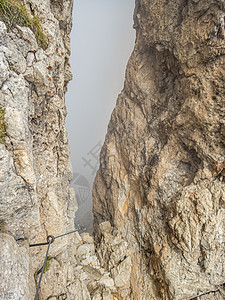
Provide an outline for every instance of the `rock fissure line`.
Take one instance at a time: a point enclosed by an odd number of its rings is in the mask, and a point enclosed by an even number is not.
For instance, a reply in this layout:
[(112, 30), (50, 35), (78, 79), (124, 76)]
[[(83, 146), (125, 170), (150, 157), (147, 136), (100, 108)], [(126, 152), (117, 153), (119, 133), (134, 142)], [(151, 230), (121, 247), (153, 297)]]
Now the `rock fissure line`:
[(142, 251), (142, 215), (140, 210), (137, 210), (138, 217), (139, 221), (138, 225), (139, 229), (139, 240), (140, 254), (140, 258), (141, 266), (143, 281), (144, 292), (143, 293), (145, 297), (146, 300), (147, 300), (147, 292), (145, 280), (145, 276), (144, 267)]

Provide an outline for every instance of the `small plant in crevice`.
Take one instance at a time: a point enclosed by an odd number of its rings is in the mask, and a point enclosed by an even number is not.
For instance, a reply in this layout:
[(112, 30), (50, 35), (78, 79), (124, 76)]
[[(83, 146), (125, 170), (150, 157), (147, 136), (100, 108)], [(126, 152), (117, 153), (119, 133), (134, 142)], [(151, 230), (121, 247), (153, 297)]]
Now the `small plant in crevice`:
[(16, 25), (29, 27), (33, 32), (36, 38), (38, 45), (44, 49), (44, 51), (47, 47), (47, 39), (44, 33), (38, 16), (35, 16), (31, 17), (27, 11), (25, 5), (20, 1), (22, 0), (0, 0), (0, 20), (4, 22), (6, 26), (9, 31), (13, 29), (12, 28), (16, 27)]
[(13, 66), (11, 66), (13, 65), (8, 62), (9, 69), (14, 72), (15, 72), (15, 70)]
[(0, 220), (0, 232), (4, 232), (6, 229), (6, 224), (4, 220)]
[(47, 256), (46, 262), (44, 270), (44, 273), (48, 271), (50, 267), (50, 263), (51, 257), (49, 256)]
[(40, 272), (39, 271), (35, 271), (34, 275), (34, 279), (36, 287), (37, 289), (38, 281), (38, 275)]
[(5, 139), (7, 126), (5, 120), (5, 111), (1, 106), (0, 108), (0, 143), (4, 143)]
[[(49, 256), (47, 256), (46, 263), (44, 269), (44, 273), (48, 271), (50, 267), (50, 260), (53, 258)], [(38, 282), (38, 275), (41, 273), (42, 269), (42, 268), (40, 269), (36, 271), (35, 270), (34, 277), (34, 278), (36, 286), (37, 288)]]

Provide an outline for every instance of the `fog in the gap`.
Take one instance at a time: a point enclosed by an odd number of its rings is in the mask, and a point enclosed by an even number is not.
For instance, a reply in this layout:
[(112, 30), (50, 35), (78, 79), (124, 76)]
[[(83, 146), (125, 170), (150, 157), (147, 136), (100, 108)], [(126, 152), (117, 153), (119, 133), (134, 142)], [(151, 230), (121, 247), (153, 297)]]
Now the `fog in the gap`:
[(135, 32), (133, 28), (133, 22), (134, 0), (75, 0), (73, 16), (73, 28), (71, 36), (71, 63), (73, 75), (73, 80), (69, 85), (68, 93), (66, 95), (66, 102), (68, 114), (66, 122), (68, 130), (69, 139), (73, 169), (75, 174), (71, 184), (75, 188), (79, 209), (77, 213), (77, 222), (90, 228), (92, 219), (91, 214), (92, 207), (91, 198), (91, 190), (95, 174), (98, 167), (98, 159), (100, 148), (104, 141), (108, 123), (117, 98), (123, 87), (126, 64), (133, 49), (135, 36)]

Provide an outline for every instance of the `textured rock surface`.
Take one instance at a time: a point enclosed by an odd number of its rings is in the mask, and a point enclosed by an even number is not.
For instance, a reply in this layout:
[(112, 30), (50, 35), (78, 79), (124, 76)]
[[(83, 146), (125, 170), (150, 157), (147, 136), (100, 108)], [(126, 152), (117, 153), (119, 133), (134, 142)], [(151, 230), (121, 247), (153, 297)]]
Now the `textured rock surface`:
[[(4, 23), (0, 21), (0, 106), (5, 110), (5, 120), (7, 127), (5, 142), (0, 144), (0, 221), (4, 223), (4, 230), (0, 230), (1, 252), (1, 270), (0, 299), (32, 299), (35, 292), (34, 274), (41, 268), (44, 258), (46, 247), (40, 247), (29, 249), (28, 244), (45, 241), (48, 234), (57, 235), (74, 228), (74, 219), (76, 208), (74, 193), (69, 184), (72, 174), (66, 130), (64, 124), (66, 113), (64, 99), (67, 83), (72, 78), (69, 64), (70, 48), (70, 32), (72, 24), (72, 1), (43, 1), (33, 0), (24, 2), (28, 12), (39, 16), (49, 45), (45, 51), (39, 47), (33, 33), (29, 28), (18, 26), (8, 32)], [(69, 280), (66, 276), (76, 264), (74, 256), (74, 240), (73, 235), (56, 241), (51, 247), (50, 257), (58, 257), (58, 264), (64, 263), (64, 268), (57, 271), (60, 277), (65, 277), (60, 291), (54, 282), (49, 297), (54, 293), (58, 297), (62, 290), (68, 294), (68, 299), (73, 299), (73, 293), (66, 288)], [(56, 272), (53, 265), (48, 272)], [(41, 294), (46, 294), (43, 286)]]
[(2, 233), (0, 241), (0, 276), (1, 287), (0, 292), (0, 299), (29, 299), (29, 290), (27, 289), (29, 281), (29, 258), (27, 249), (25, 247), (21, 247), (16, 243), (15, 239), (7, 234)]
[[(225, 85), (225, 49), (224, 30), (225, 4), (223, 0), (197, 1), (192, 0), (156, 1), (138, 0), (136, 4), (135, 15), (135, 26), (137, 33), (135, 48), (128, 64), (124, 89), (118, 99), (110, 121), (104, 145), (101, 154), (101, 164), (94, 184), (94, 199), (95, 233), (101, 265), (109, 270), (117, 285), (116, 296), (120, 299), (145, 299), (145, 287), (147, 291), (147, 299), (172, 299), (176, 300), (191, 299), (224, 299), (225, 267), (225, 187), (224, 179), (225, 157)], [(130, 278), (121, 280), (120, 276), (124, 271)], [(120, 270), (127, 261), (131, 261), (130, 267)], [(143, 271), (141, 266), (140, 241), (143, 258)]]
[[(116, 289), (113, 279), (109, 275), (104, 268), (100, 267), (100, 263), (95, 253), (95, 248), (93, 238), (87, 233), (82, 233), (81, 236), (77, 233), (73, 246), (74, 254), (70, 252), (66, 253), (65, 251), (56, 256), (50, 258), (49, 263), (49, 270), (44, 273), (41, 288), (41, 295), (40, 299), (44, 300), (53, 297), (53, 299), (89, 300), (93, 299), (106, 300), (113, 300), (113, 296), (112, 296)], [(71, 261), (71, 257), (74, 257), (72, 264), (68, 266), (68, 261)]]
[[(0, 21), (0, 99), (1, 117), (4, 110), (4, 120), (0, 123), (5, 122), (7, 126), (6, 135), (0, 146), (0, 299), (9, 300), (28, 300), (33, 299), (47, 248), (47, 246), (29, 248), (29, 244), (44, 242), (49, 234), (56, 236), (74, 228), (74, 220), (77, 207), (74, 192), (70, 185), (72, 174), (65, 121), (66, 111), (64, 100), (67, 84), (71, 77), (69, 61), (70, 51), (70, 41), (69, 37), (71, 26), (72, 0), (54, 0), (48, 1), (31, 0), (25, 1), (28, 12), (39, 16), (49, 44), (46, 51), (39, 47), (33, 33), (29, 28), (17, 26), (13, 30), (8, 32), (4, 23)], [(116, 287), (114, 281), (102, 267), (96, 255), (93, 238), (87, 233), (69, 235), (59, 238), (51, 245), (39, 293), (39, 300), (53, 299), (60, 300), (66, 299), (71, 300), (112, 300)]]

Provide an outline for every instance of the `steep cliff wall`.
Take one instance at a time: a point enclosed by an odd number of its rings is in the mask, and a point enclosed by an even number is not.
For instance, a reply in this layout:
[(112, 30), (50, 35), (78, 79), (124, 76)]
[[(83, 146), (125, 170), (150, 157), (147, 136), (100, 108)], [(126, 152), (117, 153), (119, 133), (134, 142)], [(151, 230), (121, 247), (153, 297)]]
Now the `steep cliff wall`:
[(187, 0), (159, 1), (136, 0), (135, 25), (137, 35), (135, 48), (128, 64), (124, 89), (119, 96), (108, 127), (108, 131), (100, 158), (100, 166), (94, 185), (94, 196), (95, 234), (102, 265), (109, 270), (115, 282), (117, 288), (116, 299), (172, 299), (176, 300), (191, 299), (225, 299), (225, 185), (224, 181), (225, 169), (225, 55), (224, 25), (225, 13), (225, 2), (221, 0)]
[[(9, 300), (33, 300), (47, 248), (47, 246), (30, 248), (29, 244), (46, 242), (46, 236), (51, 235), (58, 236), (74, 228), (74, 218), (77, 207), (73, 189), (69, 185), (72, 173), (65, 121), (66, 111), (64, 98), (68, 83), (72, 76), (69, 63), (70, 49), (70, 33), (72, 22), (72, 0), (0, 0), (0, 7), (0, 299)], [(38, 296), (38, 300), (66, 300), (113, 300), (112, 295), (116, 290), (114, 282), (107, 271), (101, 267), (95, 252), (94, 239), (87, 233), (75, 233), (56, 239), (50, 248)]]
[[(70, 51), (70, 33), (72, 22), (72, 1), (5, 1), (1, 1), (1, 16), (0, 29), (0, 96), (4, 122), (6, 126), (6, 132), (3, 137), (0, 146), (1, 159), (0, 200), (0, 221), (3, 225), (0, 231), (1, 250), (0, 255), (1, 267), (0, 278), (0, 299), (32, 299), (35, 288), (34, 274), (38, 277), (38, 272), (42, 265), (46, 247), (29, 249), (28, 244), (45, 241), (48, 234), (56, 235), (74, 227), (73, 223), (76, 206), (74, 194), (68, 183), (72, 175), (70, 163), (67, 135), (64, 124), (66, 113), (64, 98), (67, 84), (71, 77), (69, 61)], [(71, 262), (67, 261), (67, 265), (58, 268), (59, 277), (58, 282), (62, 281), (62, 287), (57, 287), (56, 281), (49, 284), (48, 296), (64, 294), (67, 292), (66, 286)], [(59, 257), (59, 262), (63, 265), (74, 241), (72, 237), (65, 238), (51, 246), (51, 257)], [(24, 18), (28, 25), (22, 27)], [(52, 263), (56, 264), (53, 258)], [(44, 295), (42, 299), (47, 299)]]

